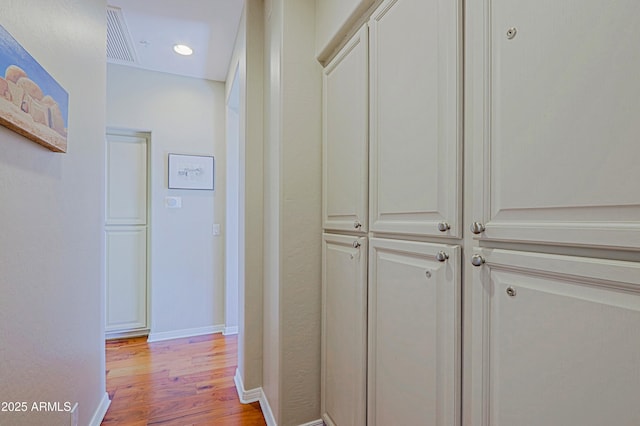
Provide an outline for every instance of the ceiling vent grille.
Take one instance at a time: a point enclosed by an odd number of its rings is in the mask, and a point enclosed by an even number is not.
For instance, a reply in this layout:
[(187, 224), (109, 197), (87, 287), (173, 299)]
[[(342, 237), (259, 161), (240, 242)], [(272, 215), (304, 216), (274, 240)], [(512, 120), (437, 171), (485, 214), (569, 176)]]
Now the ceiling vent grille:
[(134, 64), (138, 63), (136, 52), (121, 9), (113, 6), (107, 6), (107, 60), (110, 62)]

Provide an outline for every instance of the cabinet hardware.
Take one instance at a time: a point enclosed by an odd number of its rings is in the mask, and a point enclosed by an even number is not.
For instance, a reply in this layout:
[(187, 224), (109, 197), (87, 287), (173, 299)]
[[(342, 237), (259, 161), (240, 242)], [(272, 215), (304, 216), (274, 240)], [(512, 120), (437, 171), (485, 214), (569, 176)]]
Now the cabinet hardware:
[(509, 286), (508, 288), (507, 286), (506, 293), (511, 297), (515, 297), (517, 293), (514, 287)]
[(517, 33), (517, 29), (514, 27), (512, 27), (507, 30), (506, 35), (509, 40), (513, 39), (516, 35)]
[(471, 232), (474, 234), (479, 234), (485, 231), (485, 226), (481, 223), (477, 222), (473, 222), (471, 226)]
[(356, 241), (354, 241), (352, 245), (354, 249), (355, 247), (356, 249), (360, 247), (361, 246), (360, 242)]
[(437, 226), (439, 231), (441, 232), (445, 232), (451, 229), (450, 225), (446, 222), (439, 222)]
[(446, 252), (442, 251), (441, 251), (436, 254), (436, 260), (440, 262), (445, 262), (448, 258), (449, 260), (449, 256)]
[(431, 278), (432, 274), (431, 272), (427, 270), (425, 273), (426, 278), (429, 279)]
[(363, 226), (362, 225), (359, 221), (355, 221), (354, 223), (354, 227), (355, 229), (359, 229)]
[(477, 267), (481, 266), (485, 263), (485, 259), (481, 256), (477, 254), (475, 254), (474, 256), (473, 254), (471, 261), (472, 265)]

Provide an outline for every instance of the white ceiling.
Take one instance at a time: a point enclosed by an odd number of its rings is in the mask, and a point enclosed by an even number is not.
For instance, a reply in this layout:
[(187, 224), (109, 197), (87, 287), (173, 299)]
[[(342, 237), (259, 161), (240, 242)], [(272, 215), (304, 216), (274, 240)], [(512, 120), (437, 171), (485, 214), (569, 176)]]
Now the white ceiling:
[[(131, 46), (135, 52), (136, 62), (119, 61), (108, 57), (108, 61), (150, 70), (198, 78), (220, 81), (225, 80), (233, 49), (244, 0), (110, 0), (108, 5), (120, 8), (131, 39)], [(173, 50), (174, 44), (187, 44), (194, 50), (193, 55), (187, 57), (176, 54)]]

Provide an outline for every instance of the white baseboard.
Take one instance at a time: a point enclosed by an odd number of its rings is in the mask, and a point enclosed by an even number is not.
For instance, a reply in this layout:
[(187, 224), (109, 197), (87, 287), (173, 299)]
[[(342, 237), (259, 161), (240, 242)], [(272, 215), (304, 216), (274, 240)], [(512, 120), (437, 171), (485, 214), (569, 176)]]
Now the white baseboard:
[(223, 335), (233, 335), (238, 334), (239, 330), (238, 326), (232, 326), (228, 327), (225, 327), (223, 333)]
[(261, 387), (249, 390), (245, 390), (243, 382), (238, 369), (236, 369), (236, 373), (234, 377), (234, 381), (236, 385), (236, 389), (241, 403), (246, 404), (255, 402), (259, 402), (266, 422), (267, 426), (277, 426), (276, 422), (263, 389)]
[(224, 325), (214, 325), (216, 326), (211, 326), (187, 329), (178, 330), (165, 332), (150, 333), (147, 340), (149, 343), (167, 340), (197, 336), (216, 333), (220, 333), (224, 331)]
[(105, 392), (102, 399), (91, 420), (88, 426), (100, 426), (104, 418), (109, 407), (111, 402), (109, 398), (108, 393)]
[(250, 390), (249, 391), (245, 390), (243, 382), (238, 369), (236, 369), (234, 380), (236, 387), (237, 392), (241, 403), (247, 404), (259, 401), (261, 396), (263, 393), (262, 388), (258, 388)]
[(325, 426), (325, 425), (322, 419), (318, 419), (311, 422), (309, 422), (298, 426)]
[[(277, 426), (277, 424), (267, 398), (262, 388), (261, 387), (249, 390), (245, 390), (243, 382), (238, 369), (236, 369), (236, 373), (234, 377), (237, 392), (241, 403), (246, 404), (255, 402), (259, 402), (266, 422), (267, 426)], [(300, 425), (301, 426), (324, 426), (324, 422), (320, 419)]]

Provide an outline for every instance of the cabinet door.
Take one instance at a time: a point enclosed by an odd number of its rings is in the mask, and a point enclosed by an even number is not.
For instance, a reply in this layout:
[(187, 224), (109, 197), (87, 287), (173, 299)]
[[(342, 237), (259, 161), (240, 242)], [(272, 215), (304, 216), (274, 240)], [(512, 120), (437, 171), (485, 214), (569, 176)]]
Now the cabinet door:
[(455, 426), (460, 424), (460, 335), (461, 330), (460, 307), (460, 248), (455, 246), (371, 238), (370, 243), (369, 303), (368, 426), (413, 425)]
[(321, 405), (322, 417), (328, 426), (353, 426), (366, 424), (366, 350), (367, 326), (366, 322), (367, 310), (367, 239), (363, 237), (353, 237), (338, 235), (324, 234), (323, 243), (322, 333), (321, 380)]
[(109, 227), (106, 231), (106, 320), (105, 332), (123, 332), (147, 328), (147, 289), (146, 285), (147, 235), (146, 227), (137, 226), (135, 227)]
[(323, 72), (323, 223), (324, 229), (367, 232), (368, 228), (368, 95), (368, 51), (367, 28), (363, 27), (349, 42)]
[(376, 10), (370, 21), (370, 174), (370, 226), (373, 231), (395, 233), (452, 237), (461, 235), (460, 225), (461, 97), (461, 6), (459, 0), (387, 0)]
[(640, 13), (640, 4), (628, 1), (484, 0), (470, 5), (469, 57), (471, 108), (467, 116), (472, 124), (467, 133), (474, 141), (476, 195), (474, 220), (485, 223), (486, 230), (480, 238), (500, 240), (543, 242), (608, 247), (625, 247), (640, 248), (640, 174), (639, 159), (640, 109), (640, 28), (637, 24)]
[(483, 385), (475, 387), (470, 399), (475, 404), (472, 425), (525, 425), (530, 426), (573, 425), (588, 426), (640, 424), (640, 326), (640, 263), (604, 260), (500, 250), (477, 249), (476, 254), (486, 262), (473, 270), (472, 329), (472, 380)]

